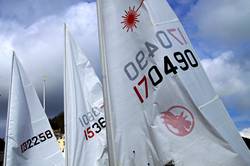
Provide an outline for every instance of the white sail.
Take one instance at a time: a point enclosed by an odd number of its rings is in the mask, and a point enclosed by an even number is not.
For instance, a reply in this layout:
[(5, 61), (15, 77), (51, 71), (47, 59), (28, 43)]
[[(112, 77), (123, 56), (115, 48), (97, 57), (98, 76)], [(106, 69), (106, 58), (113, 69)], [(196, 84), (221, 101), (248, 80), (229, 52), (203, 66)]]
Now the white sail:
[(115, 166), (150, 165), (158, 166), (173, 163), (177, 166), (183, 166), (240, 165), (250, 165), (250, 156), (246, 146), (242, 140), (219, 97), (215, 93), (187, 36), (179, 20), (165, 0), (97, 0), (98, 9), (99, 31), (104, 80), (105, 109), (107, 124), (108, 140), (110, 163)]
[(4, 166), (64, 166), (64, 159), (58, 145), (47, 117), (36, 93), (34, 88), (28, 78), (20, 62), (14, 54), (13, 56), (12, 67), (11, 82), (9, 98), (8, 112), (6, 132), (6, 142), (5, 149)]
[(107, 156), (106, 131), (106, 124), (103, 109), (103, 101), (102, 86), (87, 58), (82, 52), (80, 48), (73, 39), (70, 33), (65, 26), (65, 45), (66, 49), (65, 60), (65, 76), (64, 80), (65, 92), (65, 114), (66, 136), (66, 158), (67, 166), (78, 166), (82, 165), (87, 166), (104, 166), (108, 164)]

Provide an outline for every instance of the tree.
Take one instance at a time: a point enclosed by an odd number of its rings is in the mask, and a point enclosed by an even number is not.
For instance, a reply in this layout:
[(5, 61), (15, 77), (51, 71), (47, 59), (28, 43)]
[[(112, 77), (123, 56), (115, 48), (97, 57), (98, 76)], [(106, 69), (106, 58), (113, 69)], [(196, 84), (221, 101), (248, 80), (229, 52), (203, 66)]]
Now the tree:
[(3, 152), (4, 150), (4, 144), (5, 146), (4, 140), (0, 138), (0, 152)]
[(250, 149), (250, 139), (243, 137), (242, 137), (249, 149)]
[(64, 113), (63, 112), (59, 114), (55, 117), (51, 119), (49, 119), (49, 121), (53, 130), (56, 130), (61, 129), (62, 132), (64, 132)]

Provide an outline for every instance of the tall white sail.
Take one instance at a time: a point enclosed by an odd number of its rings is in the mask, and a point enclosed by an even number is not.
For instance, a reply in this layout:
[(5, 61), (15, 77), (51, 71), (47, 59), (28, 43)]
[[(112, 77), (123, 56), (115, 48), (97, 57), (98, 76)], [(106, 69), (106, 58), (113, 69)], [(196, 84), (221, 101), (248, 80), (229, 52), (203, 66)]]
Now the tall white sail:
[(179, 20), (165, 0), (97, 0), (100, 43), (101, 49), (104, 80), (105, 111), (107, 123), (108, 141), (110, 162), (112, 166), (152, 165), (157, 166), (173, 163), (178, 166), (242, 165), (250, 165), (250, 156), (246, 146), (239, 135), (223, 104), (214, 91), (188, 38)]
[(64, 80), (65, 104), (65, 114), (66, 136), (66, 160), (67, 166), (78, 166), (82, 165), (87, 166), (104, 166), (108, 164), (107, 156), (106, 129), (106, 124), (103, 109), (103, 101), (102, 86), (87, 58), (82, 52), (80, 48), (73, 39), (70, 33), (65, 26), (65, 47), (66, 51), (65, 58), (65, 70), (64, 72), (65, 76)]
[(4, 166), (64, 166), (64, 159), (60, 150), (47, 117), (36, 93), (34, 88), (28, 78), (20, 62), (14, 54), (13, 56), (12, 67), (11, 82), (9, 98), (8, 109), (8, 115), (7, 120), (5, 153), (4, 162)]

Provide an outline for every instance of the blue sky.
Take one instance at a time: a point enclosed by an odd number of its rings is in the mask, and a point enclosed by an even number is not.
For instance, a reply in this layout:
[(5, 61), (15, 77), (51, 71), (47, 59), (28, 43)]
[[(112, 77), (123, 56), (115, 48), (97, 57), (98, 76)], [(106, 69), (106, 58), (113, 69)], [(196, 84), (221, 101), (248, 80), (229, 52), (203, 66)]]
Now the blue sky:
[[(10, 55), (13, 48), (22, 61), (30, 77), (41, 97), (41, 80), (43, 75), (48, 76), (47, 111), (48, 116), (51, 117), (63, 110), (63, 81), (62, 74), (63, 38), (63, 23), (67, 22), (73, 34), (82, 46), (100, 77), (100, 66), (98, 54), (98, 43), (95, 1), (89, 0), (21, 0), (0, 0), (0, 90), (1, 95), (0, 100), (0, 137), (3, 137), (6, 115), (10, 66)], [(167, 0), (171, 5), (180, 19), (201, 59), (203, 65), (213, 85), (217, 92), (222, 98), (232, 118), (236, 124), (239, 130), (250, 136), (250, 59), (249, 55), (250, 49), (250, 0), (179, 0)]]
[(250, 71), (249, 73), (250, 65), (249, 61), (250, 59), (249, 55), (250, 49), (250, 32), (249, 30), (250, 26), (249, 22), (250, 2), (246, 0), (235, 1), (229, 0), (216, 1), (212, 0), (211, 1), (199, 0), (169, 0), (169, 2), (182, 22), (191, 40), (202, 61), (204, 67), (213, 85), (217, 92), (222, 98), (232, 118), (236, 124), (239, 130), (250, 127), (250, 110), (249, 91), (250, 93), (249, 85)]

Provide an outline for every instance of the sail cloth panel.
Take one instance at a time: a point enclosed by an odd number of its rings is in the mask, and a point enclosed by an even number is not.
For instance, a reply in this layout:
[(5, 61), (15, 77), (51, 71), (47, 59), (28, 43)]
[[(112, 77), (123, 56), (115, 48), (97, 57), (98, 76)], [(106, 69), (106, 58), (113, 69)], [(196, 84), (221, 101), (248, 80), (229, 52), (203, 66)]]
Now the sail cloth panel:
[(81, 49), (73, 39), (69, 31), (65, 26), (66, 47), (65, 66), (65, 82), (64, 80), (65, 88), (65, 113), (66, 135), (66, 160), (67, 166), (78, 166), (82, 165), (87, 166), (104, 166), (108, 164), (107, 156), (106, 137), (106, 123), (104, 118), (102, 86), (89, 61), (86, 56), (82, 53)]
[(178, 166), (185, 165), (189, 166), (212, 165), (249, 165), (249, 154), (234, 125), (227, 113), (221, 101), (215, 93), (187, 36), (180, 22), (173, 11), (165, 0), (98, 0), (100, 42), (102, 53), (102, 60), (105, 89), (109, 97), (105, 98), (105, 103), (109, 109), (105, 110), (110, 119), (109, 126), (112, 132), (108, 135), (111, 139), (110, 144), (114, 147), (109, 151), (113, 165), (131, 166), (136, 165), (164, 165), (168, 163), (174, 163)]
[(53, 131), (50, 125), (47, 117), (36, 93), (34, 88), (28, 78), (20, 62), (14, 54), (12, 65), (12, 75), (11, 88), (10, 92), (7, 122), (6, 142), (5, 151), (5, 155), (4, 166), (45, 166), (64, 166), (64, 159), (57, 143), (56, 137), (54, 136)]

